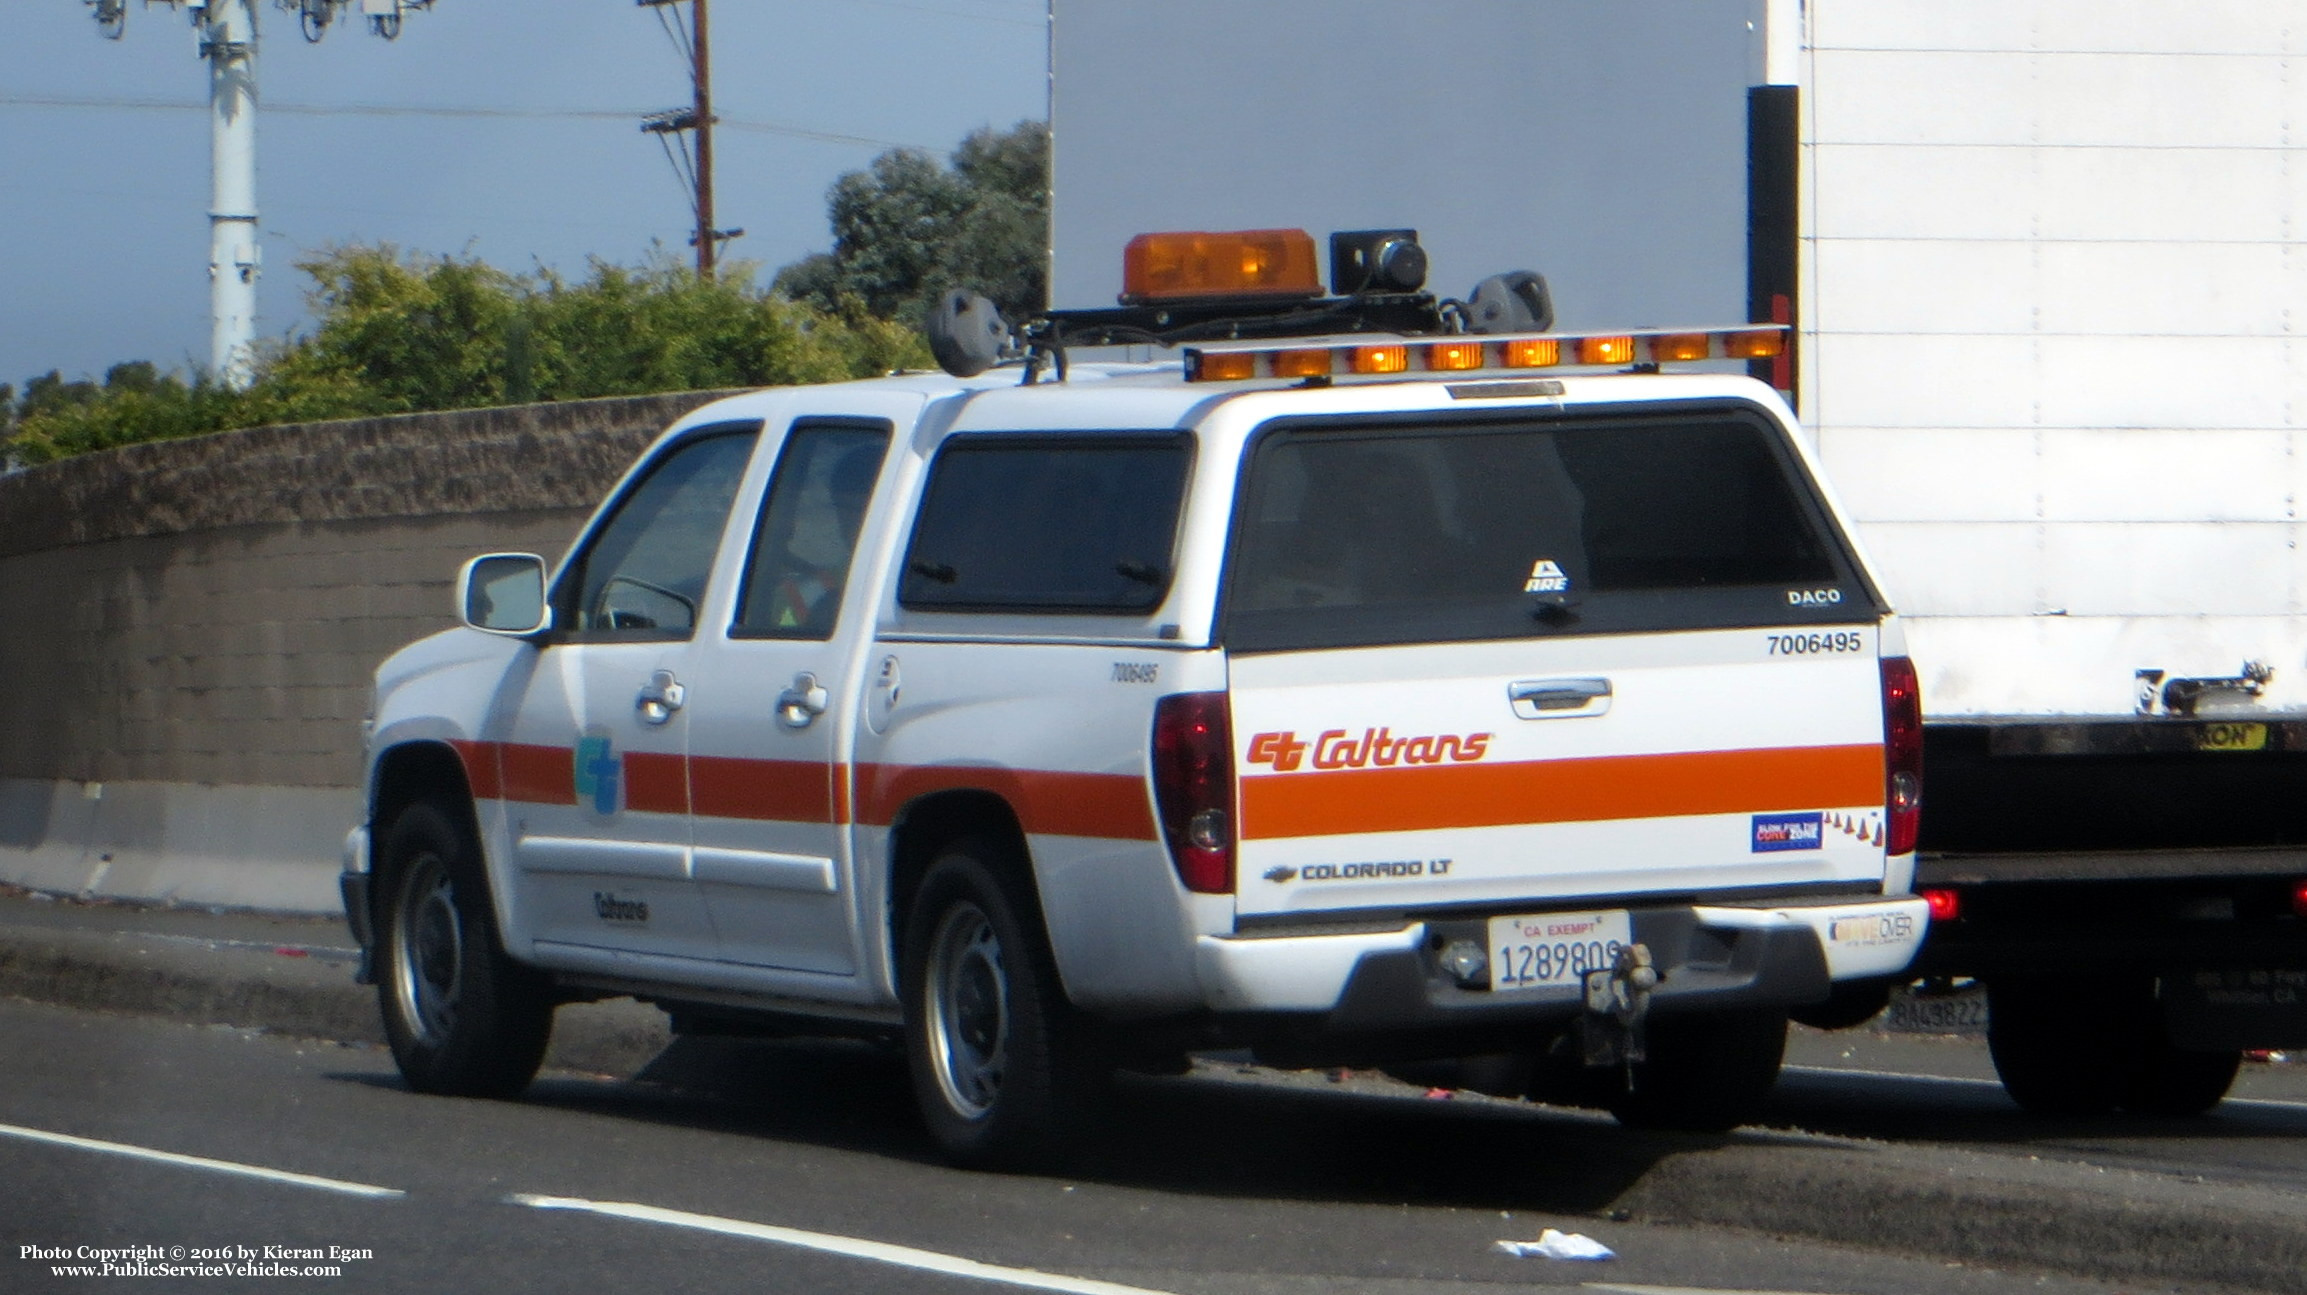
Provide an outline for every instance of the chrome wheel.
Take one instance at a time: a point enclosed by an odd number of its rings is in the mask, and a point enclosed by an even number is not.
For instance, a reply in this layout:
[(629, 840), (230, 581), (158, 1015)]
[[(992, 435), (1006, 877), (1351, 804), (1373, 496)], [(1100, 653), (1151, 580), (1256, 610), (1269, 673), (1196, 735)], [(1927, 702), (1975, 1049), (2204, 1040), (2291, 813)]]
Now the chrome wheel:
[(466, 978), (467, 950), (452, 881), (444, 860), (429, 851), (410, 860), (395, 917), (393, 978), (402, 1019), (411, 1033), (427, 1044), (439, 1044), (454, 1028)]
[(930, 952), (925, 1006), (934, 1073), (945, 1100), (955, 1112), (973, 1120), (985, 1117), (998, 1102), (1007, 1066), (1010, 1021), (1008, 989), (1000, 940), (988, 916), (973, 904), (959, 903), (948, 909), (939, 923)]

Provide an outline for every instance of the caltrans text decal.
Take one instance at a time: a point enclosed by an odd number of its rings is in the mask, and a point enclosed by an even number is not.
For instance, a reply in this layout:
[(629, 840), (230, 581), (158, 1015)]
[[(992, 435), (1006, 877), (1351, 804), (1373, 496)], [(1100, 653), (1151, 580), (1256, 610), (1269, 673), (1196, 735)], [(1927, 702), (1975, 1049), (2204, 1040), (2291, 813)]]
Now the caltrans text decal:
[(1309, 744), (1292, 731), (1258, 733), (1251, 740), (1245, 757), (1250, 764), (1270, 764), (1278, 772), (1296, 771), (1310, 752), (1313, 768), (1321, 770), (1481, 761), (1493, 734), (1393, 736), (1389, 728), (1364, 729), (1358, 737), (1345, 730), (1325, 730)]

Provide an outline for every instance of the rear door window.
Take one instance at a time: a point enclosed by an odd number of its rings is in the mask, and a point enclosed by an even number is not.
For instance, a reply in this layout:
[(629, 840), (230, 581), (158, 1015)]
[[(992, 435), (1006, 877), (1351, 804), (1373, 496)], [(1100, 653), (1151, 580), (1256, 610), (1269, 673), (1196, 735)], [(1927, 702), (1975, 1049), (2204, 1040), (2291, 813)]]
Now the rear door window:
[(1160, 604), (1170, 582), (1178, 513), (1190, 457), (1190, 441), (1181, 433), (1006, 436), (972, 435), (949, 439), (932, 468), (898, 588), (901, 605), (922, 610), (1117, 613), (1150, 610)]
[(1247, 651), (1872, 619), (1880, 611), (1786, 445), (1762, 418), (1726, 410), (1671, 418), (1631, 417), (1520, 425), (1289, 426), (1266, 431), (1255, 449), (1237, 513), (1223, 633), (1229, 647)]

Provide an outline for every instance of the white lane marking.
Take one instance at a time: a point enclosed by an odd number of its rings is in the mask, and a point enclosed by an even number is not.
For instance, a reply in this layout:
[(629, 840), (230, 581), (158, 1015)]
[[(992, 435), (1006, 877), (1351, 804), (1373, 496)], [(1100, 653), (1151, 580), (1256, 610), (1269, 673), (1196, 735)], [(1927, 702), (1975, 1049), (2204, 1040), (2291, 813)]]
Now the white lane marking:
[(406, 1196), (403, 1190), (320, 1177), (221, 1160), (207, 1158), (5, 1124), (0, 1124), (0, 1136), (14, 1137), (30, 1141), (263, 1180), (371, 1198), (393, 1198)]
[[(2002, 1086), (1997, 1080), (1919, 1074), (1899, 1072), (1793, 1065), (1782, 1066), (1782, 1071), (1818, 1077), (1860, 1077), (2000, 1090)], [(2280, 1099), (2227, 1097), (2221, 1102), (2223, 1106), (2251, 1108), (2269, 1108), (2285, 1110), (2307, 1110), (2307, 1102)]]
[(1858, 1077), (1970, 1087), (1980, 1087), (2000, 1090), (2001, 1085), (1997, 1080), (1861, 1069), (1837, 1068), (1790, 1064), (1782, 1067), (1783, 1072), (1830, 1078)]
[(596, 1201), (518, 1193), (506, 1197), (507, 1202), (539, 1209), (575, 1211), (681, 1227), (792, 1246), (920, 1270), (1075, 1295), (1166, 1295), (1170, 1293), (1098, 1280), (995, 1265), (923, 1249), (629, 1203)]
[(1585, 1283), (1581, 1289), (1618, 1295), (1809, 1295), (1811, 1293), (1735, 1289), (1729, 1288), (1697, 1288), (1599, 1283)]

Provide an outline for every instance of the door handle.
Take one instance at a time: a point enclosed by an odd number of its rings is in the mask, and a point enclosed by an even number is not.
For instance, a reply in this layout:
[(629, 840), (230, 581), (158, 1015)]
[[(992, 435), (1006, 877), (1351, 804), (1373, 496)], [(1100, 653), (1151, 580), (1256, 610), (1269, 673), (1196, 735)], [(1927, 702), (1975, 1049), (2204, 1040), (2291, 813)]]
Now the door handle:
[(1599, 676), (1518, 681), (1508, 685), (1509, 700), (1516, 715), (1526, 719), (1567, 718), (1599, 715), (1608, 711), (1613, 695), (1611, 680)]
[(811, 672), (801, 672), (796, 675), (791, 686), (779, 694), (777, 701), (777, 712), (780, 723), (790, 728), (805, 728), (827, 709), (829, 702), (829, 693)]
[(685, 703), (685, 689), (670, 670), (657, 670), (637, 696), (636, 707), (645, 722), (658, 725), (666, 723), (674, 712), (682, 708)]

